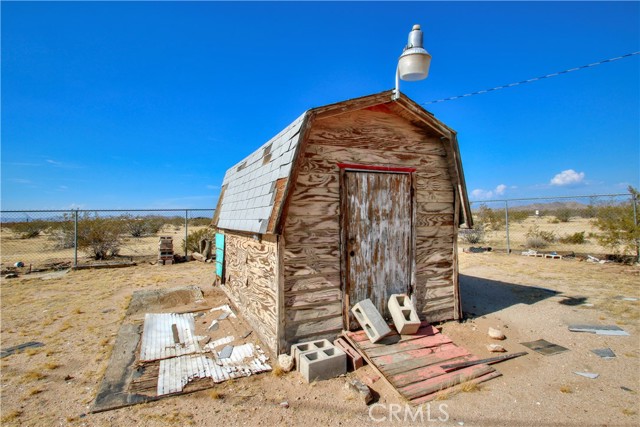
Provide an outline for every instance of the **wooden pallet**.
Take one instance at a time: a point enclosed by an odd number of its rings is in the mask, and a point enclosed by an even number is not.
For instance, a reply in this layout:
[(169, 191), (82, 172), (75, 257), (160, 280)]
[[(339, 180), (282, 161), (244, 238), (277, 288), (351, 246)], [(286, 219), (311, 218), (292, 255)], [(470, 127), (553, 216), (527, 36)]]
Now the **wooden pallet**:
[(501, 375), (498, 371), (485, 363), (447, 372), (440, 366), (442, 365), (479, 359), (457, 344), (424, 321), (415, 335), (399, 335), (395, 333), (372, 345), (364, 331), (350, 332), (346, 331), (342, 334), (367, 361), (400, 395), (411, 403), (418, 405), (434, 399), (439, 392), (468, 381), (477, 382), (486, 381)]

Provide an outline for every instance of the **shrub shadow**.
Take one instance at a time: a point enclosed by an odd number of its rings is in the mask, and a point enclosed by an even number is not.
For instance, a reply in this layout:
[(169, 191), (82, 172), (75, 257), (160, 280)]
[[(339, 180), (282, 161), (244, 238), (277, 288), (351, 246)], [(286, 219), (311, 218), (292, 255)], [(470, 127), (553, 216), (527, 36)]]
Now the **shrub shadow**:
[(462, 309), (466, 318), (478, 317), (504, 309), (517, 304), (525, 304), (530, 305), (546, 299), (560, 294), (561, 293), (550, 289), (531, 286), (527, 286), (460, 274), (459, 276), (460, 284), (460, 292), (462, 303)]

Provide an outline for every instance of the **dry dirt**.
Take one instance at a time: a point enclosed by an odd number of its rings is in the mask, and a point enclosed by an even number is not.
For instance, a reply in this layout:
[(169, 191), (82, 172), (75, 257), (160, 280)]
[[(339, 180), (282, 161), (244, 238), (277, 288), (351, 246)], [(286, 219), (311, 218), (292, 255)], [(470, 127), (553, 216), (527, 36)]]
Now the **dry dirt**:
[[(205, 291), (206, 305), (214, 306), (227, 300), (221, 292), (211, 286), (213, 265), (194, 262), (169, 266), (142, 265), (123, 269), (74, 271), (64, 274), (1, 279), (1, 346), (5, 348), (30, 341), (41, 341), (46, 345), (0, 359), (2, 425), (89, 425), (93, 426), (220, 425), (373, 425), (404, 424), (425, 425), (530, 425), (611, 426), (640, 424), (638, 392), (640, 388), (639, 301), (624, 301), (615, 297), (640, 297), (640, 267), (535, 258), (492, 253), (460, 254), (464, 311), (470, 313), (467, 322), (442, 324), (444, 334), (480, 356), (491, 356), (486, 349), (488, 327), (499, 327), (508, 338), (501, 342), (510, 352), (528, 350), (518, 343), (542, 338), (568, 348), (568, 352), (547, 357), (533, 353), (494, 366), (504, 375), (478, 387), (467, 387), (459, 392), (446, 394), (419, 413), (415, 408), (405, 413), (404, 404), (383, 380), (372, 381), (377, 377), (368, 365), (352, 374), (369, 384), (379, 396), (377, 404), (368, 407), (344, 387), (344, 378), (308, 384), (295, 372), (278, 376), (268, 373), (227, 382), (204, 391), (97, 414), (88, 413), (108, 363), (115, 338), (134, 290), (196, 285)], [(569, 332), (566, 326), (571, 323), (617, 324), (632, 335), (625, 338)], [(600, 359), (589, 350), (609, 346), (618, 356), (611, 360)], [(577, 376), (574, 371), (599, 373), (597, 380)]]

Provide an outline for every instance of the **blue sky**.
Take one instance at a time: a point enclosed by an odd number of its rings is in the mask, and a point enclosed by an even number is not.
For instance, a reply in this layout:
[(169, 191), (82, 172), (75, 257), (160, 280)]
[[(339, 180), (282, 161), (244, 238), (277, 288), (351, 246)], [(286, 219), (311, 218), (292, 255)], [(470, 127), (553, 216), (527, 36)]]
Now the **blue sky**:
[[(428, 80), (401, 83), (401, 92), (420, 103), (527, 79), (640, 50), (639, 2), (480, 2), (234, 3), (113, 2), (1, 2), (2, 35), (2, 209), (214, 208), (225, 171), (310, 108), (392, 89), (396, 64), (412, 25), (422, 24), (426, 48), (433, 56)], [(457, 131), (471, 200), (625, 192), (627, 185), (639, 186), (640, 176), (640, 54), (630, 58), (530, 84), (425, 107)]]

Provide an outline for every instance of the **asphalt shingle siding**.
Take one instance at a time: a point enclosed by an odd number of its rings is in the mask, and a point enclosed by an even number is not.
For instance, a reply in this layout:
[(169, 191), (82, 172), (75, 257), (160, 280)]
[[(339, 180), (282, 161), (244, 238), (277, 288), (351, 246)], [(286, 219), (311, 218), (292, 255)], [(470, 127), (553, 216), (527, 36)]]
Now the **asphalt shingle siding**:
[(218, 228), (265, 234), (274, 205), (275, 193), (275, 183), (278, 179), (289, 177), (292, 167), (295, 150), (299, 142), (300, 131), (306, 112), (257, 150), (227, 171), (224, 178), (223, 185), (227, 185), (220, 208), (218, 223)]

